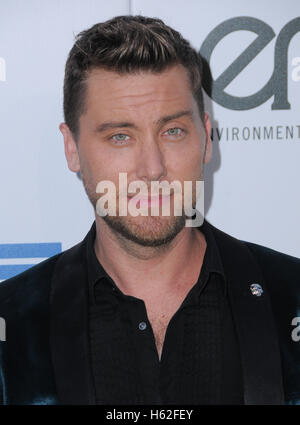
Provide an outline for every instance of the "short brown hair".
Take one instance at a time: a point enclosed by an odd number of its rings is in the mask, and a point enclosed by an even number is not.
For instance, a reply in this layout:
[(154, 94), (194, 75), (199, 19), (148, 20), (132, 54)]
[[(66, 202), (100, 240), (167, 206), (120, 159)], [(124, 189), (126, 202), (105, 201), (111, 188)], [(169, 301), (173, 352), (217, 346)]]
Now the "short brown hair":
[(64, 120), (72, 132), (76, 141), (79, 136), (79, 117), (84, 111), (85, 90), (88, 73), (91, 69), (99, 67), (120, 73), (127, 73), (149, 70), (155, 72), (160, 72), (173, 65), (180, 64), (187, 68), (194, 97), (197, 102), (201, 119), (204, 120), (204, 107), (201, 87), (202, 73), (202, 63), (200, 55), (180, 33), (168, 26), (161, 19), (132, 15), (115, 17), (105, 22), (96, 24), (90, 28), (78, 34), (69, 55), (66, 63), (64, 85)]

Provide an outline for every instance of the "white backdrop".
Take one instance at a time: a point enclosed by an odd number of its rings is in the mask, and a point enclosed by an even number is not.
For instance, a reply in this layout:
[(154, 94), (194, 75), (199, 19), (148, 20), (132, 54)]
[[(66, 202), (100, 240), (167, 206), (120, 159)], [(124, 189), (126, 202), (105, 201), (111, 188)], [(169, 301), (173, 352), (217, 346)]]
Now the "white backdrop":
[[(9, 0), (0, 0), (0, 176), (1, 198), (0, 243), (0, 280), (11, 276), (17, 269), (6, 267), (15, 264), (33, 264), (61, 249), (65, 250), (80, 241), (86, 234), (93, 220), (93, 211), (79, 179), (68, 170), (64, 156), (63, 141), (57, 125), (63, 120), (62, 107), (62, 91), (65, 61), (74, 39), (74, 35), (96, 23), (118, 15), (131, 13), (159, 17), (179, 31), (199, 50), (209, 34), (224, 21), (239, 17), (257, 18), (262, 35), (268, 26), (274, 31), (273, 38), (249, 63), (225, 88), (225, 92), (235, 97), (249, 96), (259, 92), (270, 79), (274, 69), (274, 53), (278, 35), (284, 26), (300, 15), (299, 0), (235, 1), (212, 0), (208, 2), (193, 0), (186, 1), (178, 0), (114, 0), (110, 2), (95, 0)], [(286, 83), (290, 109), (272, 109), (274, 95), (253, 109), (233, 110), (218, 104), (205, 94), (206, 104), (214, 125), (214, 156), (213, 160), (206, 170), (206, 217), (215, 226), (241, 239), (252, 241), (300, 258), (300, 188), (300, 116), (300, 25), (298, 20), (287, 50)], [(252, 42), (258, 36), (245, 25), (243, 29), (229, 33), (217, 42), (211, 54), (210, 63), (213, 78), (217, 79)], [(283, 90), (283, 84), (275, 83), (274, 94)]]

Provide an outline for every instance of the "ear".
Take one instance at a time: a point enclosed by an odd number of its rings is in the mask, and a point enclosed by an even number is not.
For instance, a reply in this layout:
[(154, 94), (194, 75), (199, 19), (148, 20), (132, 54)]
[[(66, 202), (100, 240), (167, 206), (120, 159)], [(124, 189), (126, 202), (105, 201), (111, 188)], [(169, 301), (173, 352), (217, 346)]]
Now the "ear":
[(205, 144), (204, 159), (203, 159), (205, 164), (209, 162), (211, 160), (212, 154), (212, 149), (211, 130), (211, 122), (208, 114), (206, 112), (204, 115), (204, 127), (206, 138)]
[(72, 171), (76, 173), (80, 171), (80, 165), (78, 152), (77, 145), (75, 141), (72, 133), (66, 123), (62, 123), (58, 126), (63, 136), (64, 140), (64, 146), (65, 156), (67, 160), (68, 166), (68, 168)]

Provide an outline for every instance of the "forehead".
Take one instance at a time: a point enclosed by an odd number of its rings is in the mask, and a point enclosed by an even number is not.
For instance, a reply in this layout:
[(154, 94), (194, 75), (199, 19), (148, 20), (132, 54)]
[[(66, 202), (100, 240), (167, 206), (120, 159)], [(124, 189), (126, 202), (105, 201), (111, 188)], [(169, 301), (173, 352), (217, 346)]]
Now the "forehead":
[(117, 110), (123, 108), (137, 110), (153, 107), (153, 103), (158, 107), (166, 105), (183, 106), (190, 106), (193, 99), (188, 72), (182, 65), (175, 65), (159, 73), (155, 73), (151, 71), (141, 71), (134, 73), (119, 74), (119, 73), (98, 68), (91, 70), (88, 76), (86, 84), (86, 95), (85, 102), (87, 110), (100, 109), (105, 110), (110, 109)]

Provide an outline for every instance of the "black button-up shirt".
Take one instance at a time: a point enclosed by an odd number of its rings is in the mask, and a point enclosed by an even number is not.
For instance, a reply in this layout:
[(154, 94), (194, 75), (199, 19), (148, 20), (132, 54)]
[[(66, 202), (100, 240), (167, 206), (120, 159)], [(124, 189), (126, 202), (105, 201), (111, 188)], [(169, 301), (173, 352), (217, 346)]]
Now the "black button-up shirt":
[(243, 404), (243, 391), (241, 363), (236, 334), (227, 295), (226, 280), (216, 242), (208, 223), (204, 222), (200, 229), (206, 238), (207, 246), (199, 278), (169, 322), (166, 330), (161, 360), (159, 360), (152, 329), (143, 300), (124, 294), (106, 272), (97, 259), (94, 248), (95, 232), (95, 222), (88, 235), (87, 248), (88, 281), (89, 285), (89, 320), (91, 363), (97, 404)]

